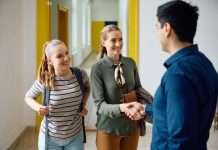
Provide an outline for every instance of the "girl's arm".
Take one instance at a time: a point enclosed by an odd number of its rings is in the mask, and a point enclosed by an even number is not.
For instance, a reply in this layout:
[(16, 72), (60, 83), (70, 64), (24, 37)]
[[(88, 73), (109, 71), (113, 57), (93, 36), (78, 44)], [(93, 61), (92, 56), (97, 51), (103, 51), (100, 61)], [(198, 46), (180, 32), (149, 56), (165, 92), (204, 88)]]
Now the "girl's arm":
[(32, 86), (27, 92), (24, 99), (25, 99), (25, 101), (29, 107), (33, 109), (35, 111), (39, 113), (39, 115), (43, 116), (48, 114), (49, 112), (48, 106), (44, 106), (39, 103), (36, 101), (36, 97), (37, 97), (44, 91), (44, 87), (43, 86), (40, 82), (36, 80)]
[(26, 95), (25, 100), (25, 101), (29, 107), (30, 106), (34, 111), (38, 112), (39, 115), (43, 116), (48, 115), (49, 111), (49, 107), (48, 106), (44, 106), (40, 104), (34, 99), (30, 97), (27, 97)]

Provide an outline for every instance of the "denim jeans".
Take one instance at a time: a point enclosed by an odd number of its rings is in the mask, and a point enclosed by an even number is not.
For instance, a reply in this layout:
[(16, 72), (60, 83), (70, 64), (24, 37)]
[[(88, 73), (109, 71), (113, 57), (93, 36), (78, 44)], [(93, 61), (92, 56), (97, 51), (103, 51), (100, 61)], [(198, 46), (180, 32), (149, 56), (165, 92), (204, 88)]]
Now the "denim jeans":
[[(77, 135), (72, 138), (65, 140), (61, 140), (56, 138), (50, 137), (48, 137), (47, 144), (48, 150), (84, 150), (83, 135), (83, 131), (80, 131)], [(45, 150), (45, 134), (40, 131), (38, 141), (38, 146), (39, 150)]]

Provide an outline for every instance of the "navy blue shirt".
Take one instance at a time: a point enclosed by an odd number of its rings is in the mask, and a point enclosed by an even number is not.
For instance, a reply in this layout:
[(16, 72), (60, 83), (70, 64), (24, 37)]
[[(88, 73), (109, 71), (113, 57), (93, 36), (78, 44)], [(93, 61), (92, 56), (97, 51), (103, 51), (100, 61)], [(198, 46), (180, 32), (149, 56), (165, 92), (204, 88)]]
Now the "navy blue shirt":
[(153, 128), (151, 150), (207, 150), (207, 141), (209, 136), (209, 132), (215, 112), (218, 94), (218, 75), (212, 64), (204, 54), (200, 53), (196, 44), (191, 46), (187, 47), (180, 50), (170, 57), (164, 64), (167, 70), (163, 76), (159, 87), (156, 92), (154, 99), (152, 108), (153, 114)]

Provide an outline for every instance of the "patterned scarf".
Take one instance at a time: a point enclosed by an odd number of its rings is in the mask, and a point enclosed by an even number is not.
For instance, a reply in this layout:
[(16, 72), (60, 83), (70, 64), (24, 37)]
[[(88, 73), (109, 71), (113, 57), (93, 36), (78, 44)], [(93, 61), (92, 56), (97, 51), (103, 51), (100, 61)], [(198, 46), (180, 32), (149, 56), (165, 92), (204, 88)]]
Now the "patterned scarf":
[(119, 87), (123, 87), (125, 83), (125, 78), (124, 78), (122, 65), (124, 64), (120, 63), (118, 64), (114, 64), (115, 69), (114, 72), (114, 77), (116, 82)]

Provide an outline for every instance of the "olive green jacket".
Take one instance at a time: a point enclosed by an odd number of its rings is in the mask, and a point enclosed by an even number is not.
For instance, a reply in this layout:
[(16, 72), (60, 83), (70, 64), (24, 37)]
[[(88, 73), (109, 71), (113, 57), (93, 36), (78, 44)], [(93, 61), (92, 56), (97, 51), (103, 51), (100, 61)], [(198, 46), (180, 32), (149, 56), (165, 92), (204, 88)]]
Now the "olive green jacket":
[[(112, 59), (107, 56), (103, 57), (105, 58), (100, 59), (97, 63), (92, 66), (91, 73), (91, 88), (94, 101), (97, 107), (97, 121), (96, 126), (98, 130), (102, 130), (108, 133), (112, 133), (118, 135), (129, 135), (133, 130), (137, 128), (136, 122), (129, 119), (121, 112), (119, 106), (120, 102), (121, 92), (115, 81), (114, 74), (114, 65)], [(130, 58), (121, 56), (121, 60), (123, 71), (124, 76), (126, 81), (126, 86), (129, 92), (130, 91), (138, 88), (142, 86), (141, 85), (136, 65), (134, 61)]]

